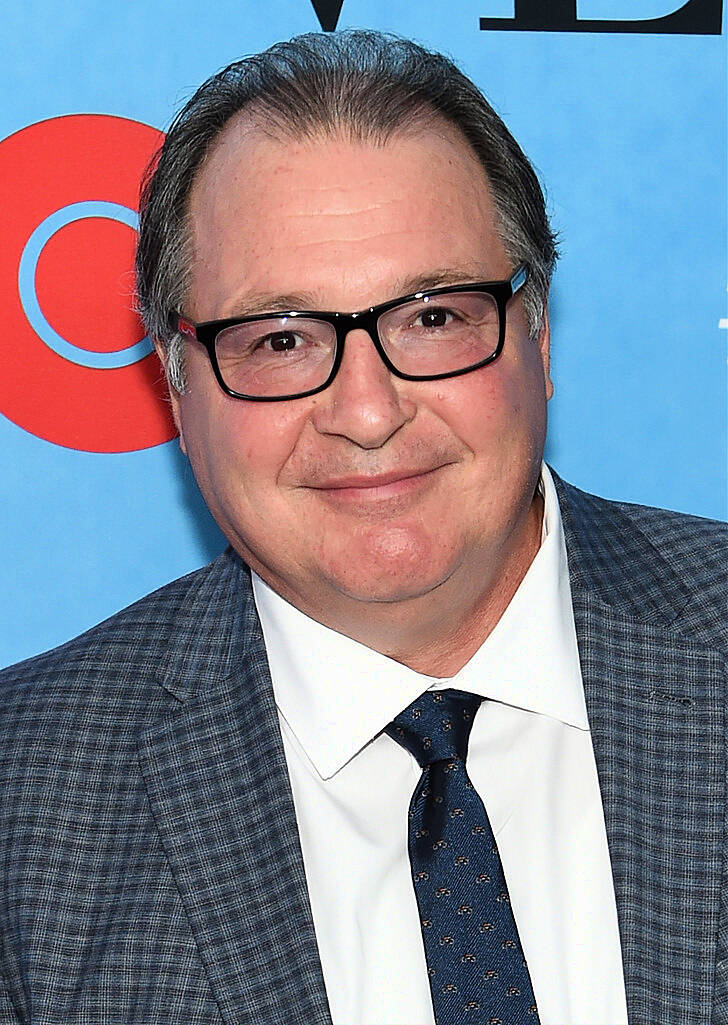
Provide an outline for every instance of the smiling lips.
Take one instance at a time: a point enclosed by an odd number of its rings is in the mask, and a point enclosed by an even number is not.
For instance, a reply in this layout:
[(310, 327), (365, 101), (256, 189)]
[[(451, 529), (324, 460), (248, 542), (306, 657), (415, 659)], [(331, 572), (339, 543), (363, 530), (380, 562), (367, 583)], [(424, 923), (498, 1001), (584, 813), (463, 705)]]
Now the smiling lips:
[(357, 500), (361, 501), (383, 499), (405, 494), (427, 484), (434, 475), (447, 463), (427, 469), (396, 470), (383, 474), (372, 475), (356, 474), (337, 477), (310, 485), (311, 489), (320, 492), (326, 497), (336, 500)]

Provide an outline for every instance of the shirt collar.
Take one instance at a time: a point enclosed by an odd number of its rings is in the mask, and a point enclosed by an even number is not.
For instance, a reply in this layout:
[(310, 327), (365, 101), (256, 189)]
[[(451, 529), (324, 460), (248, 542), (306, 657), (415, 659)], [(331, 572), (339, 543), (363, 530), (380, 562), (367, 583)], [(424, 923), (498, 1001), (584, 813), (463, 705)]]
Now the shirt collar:
[(544, 502), (543, 542), (521, 584), (493, 631), (466, 665), (453, 678), (445, 680), (425, 676), (309, 618), (277, 594), (253, 572), (253, 591), (264, 635), (277, 707), (321, 777), (328, 780), (367, 744), (403, 709), (427, 689), (451, 686), (556, 719), (576, 728), (588, 729), (569, 584), (566, 550), (559, 506), (551, 474), (544, 463), (541, 479)]

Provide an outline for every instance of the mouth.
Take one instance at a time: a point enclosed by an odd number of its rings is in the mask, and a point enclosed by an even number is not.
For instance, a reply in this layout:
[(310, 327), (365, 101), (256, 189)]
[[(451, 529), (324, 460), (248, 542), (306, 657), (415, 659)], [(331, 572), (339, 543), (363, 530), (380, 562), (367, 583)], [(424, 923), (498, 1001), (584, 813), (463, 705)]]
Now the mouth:
[(336, 502), (375, 502), (407, 495), (429, 486), (435, 477), (448, 463), (429, 468), (421, 469), (398, 469), (387, 473), (374, 475), (356, 474), (334, 477), (308, 486), (323, 497)]

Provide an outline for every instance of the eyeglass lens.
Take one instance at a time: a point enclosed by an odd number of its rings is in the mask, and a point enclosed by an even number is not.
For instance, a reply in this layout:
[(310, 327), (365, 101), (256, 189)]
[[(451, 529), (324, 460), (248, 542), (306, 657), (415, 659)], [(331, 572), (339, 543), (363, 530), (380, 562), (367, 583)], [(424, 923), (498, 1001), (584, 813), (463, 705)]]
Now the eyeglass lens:
[[(497, 350), (499, 338), (499, 316), (497, 303), (489, 293), (464, 292), (427, 297), (394, 307), (380, 316), (377, 325), (380, 342), (393, 366), (402, 373), (414, 376), (426, 376), (455, 373), (473, 367), (487, 359)], [(332, 324), (314, 318), (281, 316), (229, 326), (216, 336), (215, 349), (220, 373), (227, 387), (242, 394), (253, 396), (291, 395), (315, 389), (325, 383), (331, 373), (336, 353), (336, 329)]]

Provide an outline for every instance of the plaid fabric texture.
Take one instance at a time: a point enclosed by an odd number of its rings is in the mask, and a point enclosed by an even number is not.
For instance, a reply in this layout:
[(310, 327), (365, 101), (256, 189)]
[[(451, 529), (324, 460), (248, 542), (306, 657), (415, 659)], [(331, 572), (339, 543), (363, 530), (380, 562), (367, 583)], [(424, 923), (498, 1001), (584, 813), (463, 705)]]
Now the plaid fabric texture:
[[(263, 642), (245, 565), (229, 550), (213, 564), (162, 589), (59, 649), (0, 672), (0, 1025), (198, 1025), (330, 1025), (293, 808)], [(599, 500), (557, 481), (565, 525), (578, 637), (613, 864), (631, 1025), (728, 1025), (728, 876), (726, 834), (725, 614), (726, 610), (725, 528), (707, 521)]]

